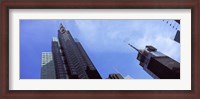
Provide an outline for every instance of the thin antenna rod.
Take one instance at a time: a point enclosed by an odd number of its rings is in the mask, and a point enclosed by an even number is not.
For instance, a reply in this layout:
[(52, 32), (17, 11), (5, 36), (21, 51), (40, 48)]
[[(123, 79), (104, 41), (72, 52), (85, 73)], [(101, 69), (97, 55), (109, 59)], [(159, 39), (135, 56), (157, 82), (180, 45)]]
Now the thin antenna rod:
[(129, 43), (128, 45), (130, 46), (139, 52), (139, 49), (138, 49)]

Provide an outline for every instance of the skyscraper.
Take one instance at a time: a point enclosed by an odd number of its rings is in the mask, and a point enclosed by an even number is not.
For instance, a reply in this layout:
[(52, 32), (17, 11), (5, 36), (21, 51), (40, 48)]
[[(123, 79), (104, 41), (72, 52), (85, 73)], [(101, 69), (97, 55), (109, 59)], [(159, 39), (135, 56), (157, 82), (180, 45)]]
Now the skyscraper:
[(180, 43), (180, 33), (179, 29), (176, 33), (174, 40), (179, 43)]
[(56, 79), (64, 79), (68, 78), (66, 71), (66, 67), (64, 61), (64, 60), (61, 49), (60, 50), (60, 45), (58, 39), (55, 37), (53, 37), (52, 42), (52, 48), (53, 58), (55, 66), (56, 75)]
[[(179, 43), (180, 43), (180, 30), (177, 30), (174, 40), (175, 41)], [(175, 20), (175, 21), (180, 27), (180, 20)]]
[(55, 68), (52, 56), (52, 53), (50, 52), (42, 52), (42, 57), (41, 72), (41, 79), (55, 79), (56, 77), (55, 72)]
[(180, 79), (180, 63), (167, 56), (162, 53), (158, 51), (157, 50), (157, 49), (152, 46), (146, 46), (146, 49), (144, 50), (139, 50), (130, 44), (129, 44), (130, 46), (138, 51), (138, 55), (137, 58), (140, 62), (140, 66), (142, 66), (144, 70), (154, 78), (157, 79)]
[(162, 20), (167, 23), (167, 26), (172, 27), (172, 30), (173, 28), (176, 32), (176, 33), (173, 39), (175, 41), (178, 43), (180, 43), (180, 21), (182, 20), (168, 20), (164, 21), (166, 20)]
[(56, 73), (56, 78), (59, 79), (101, 79), (101, 77), (100, 75), (94, 66), (92, 62), (85, 51), (81, 44), (78, 40), (74, 40), (72, 36), (69, 31), (70, 30), (66, 30), (62, 24), (60, 24), (60, 28), (58, 31), (58, 39), (54, 38), (53, 37), (52, 44), (52, 50), (54, 61)]

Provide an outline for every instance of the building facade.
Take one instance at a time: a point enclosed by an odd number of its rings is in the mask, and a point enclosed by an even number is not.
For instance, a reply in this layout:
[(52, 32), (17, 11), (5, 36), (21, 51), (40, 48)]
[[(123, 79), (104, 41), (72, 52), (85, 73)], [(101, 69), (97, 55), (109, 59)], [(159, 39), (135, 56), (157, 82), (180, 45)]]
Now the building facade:
[(41, 79), (55, 79), (56, 78), (55, 71), (54, 60), (53, 62), (52, 53), (50, 52), (42, 52), (42, 57), (41, 72)]
[(64, 61), (62, 60), (64, 60), (61, 49), (60, 50), (60, 45), (58, 39), (55, 37), (53, 37), (52, 42), (52, 48), (53, 58), (55, 66), (56, 75), (56, 79), (65, 79), (69, 76), (67, 76), (66, 68), (64, 67), (66, 67)]
[(113, 74), (109, 74), (109, 75), (107, 79), (124, 79), (124, 78), (121, 74), (117, 73)]
[(56, 78), (59, 79), (102, 79), (100, 75), (96, 69), (92, 62), (87, 54), (79, 41), (74, 39), (68, 29), (67, 31), (61, 23), (60, 28), (58, 31), (58, 39), (54, 38), (53, 37), (52, 44), (52, 50), (55, 67), (56, 73)]

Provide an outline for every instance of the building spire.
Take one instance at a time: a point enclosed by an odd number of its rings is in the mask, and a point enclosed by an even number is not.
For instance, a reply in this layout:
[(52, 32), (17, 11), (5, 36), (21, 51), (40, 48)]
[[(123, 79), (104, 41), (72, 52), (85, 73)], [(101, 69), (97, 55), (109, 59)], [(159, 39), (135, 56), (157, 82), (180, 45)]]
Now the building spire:
[(61, 22), (60, 25), (60, 29), (65, 29), (63, 30), (67, 31), (69, 30), (65, 27), (64, 26)]
[(63, 27), (64, 27), (62, 23), (60, 23), (60, 28)]
[(139, 49), (138, 49), (129, 43), (128, 45), (133, 48), (139, 52)]

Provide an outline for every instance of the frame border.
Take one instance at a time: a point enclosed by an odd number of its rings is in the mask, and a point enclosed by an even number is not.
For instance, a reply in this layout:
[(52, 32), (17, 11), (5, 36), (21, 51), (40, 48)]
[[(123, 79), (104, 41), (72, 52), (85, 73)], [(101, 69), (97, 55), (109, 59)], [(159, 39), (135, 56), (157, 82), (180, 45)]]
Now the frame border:
[[(200, 93), (199, 88), (200, 90), (199, 82), (200, 84), (199, 71), (199, 61), (198, 63), (199, 55), (199, 28), (198, 30), (199, 24), (199, 9), (200, 9), (199, 5), (200, 1), (196, 0), (181, 0), (183, 1), (177, 0), (167, 0), (163, 1), (155, 0), (136, 0), (132, 1), (128, 0), (123, 1), (121, 0), (110, 0), (112, 1), (100, 0), (93, 1), (88, 0), (84, 1), (78, 0), (73, 1), (69, 0), (65, 1), (61, 0), (57, 1), (53, 0), (47, 2), (47, 0), (39, 1), (40, 0), (29, 1), (17, 0), (19, 1), (13, 0), (5, 0), (1, 2), (1, 17), (0, 15), (1, 22), (0, 28), (1, 32), (1, 46), (0, 50), (1, 54), (0, 61), (2, 67), (1, 68), (0, 81), (1, 79), (0, 91), (2, 99), (14, 99), (18, 98), (23, 99), (29, 98), (31, 99), (38, 98), (42, 99), (48, 97), (49, 99), (60, 98), (92, 98), (96, 97), (101, 98), (129, 98), (152, 99), (158, 98), (165, 99), (171, 98), (172, 99), (200, 99)], [(186, 9), (191, 9), (192, 13), (192, 27), (191, 35), (192, 39), (192, 53), (191, 51), (192, 57), (192, 83), (191, 81), (192, 87), (192, 91), (186, 91), (183, 90), (179, 91), (158, 91), (160, 90), (140, 91), (135, 90), (133, 91), (123, 91), (117, 90), (113, 91), (109, 90), (103, 91), (70, 91), (72, 90), (64, 91), (59, 90), (53, 91), (41, 91), (37, 90), (37, 91), (31, 90), (27, 91), (23, 90), (19, 91), (10, 91), (8, 83), (9, 83), (9, 9), (83, 9), (88, 9), (183, 9), (188, 8)]]

